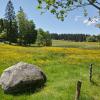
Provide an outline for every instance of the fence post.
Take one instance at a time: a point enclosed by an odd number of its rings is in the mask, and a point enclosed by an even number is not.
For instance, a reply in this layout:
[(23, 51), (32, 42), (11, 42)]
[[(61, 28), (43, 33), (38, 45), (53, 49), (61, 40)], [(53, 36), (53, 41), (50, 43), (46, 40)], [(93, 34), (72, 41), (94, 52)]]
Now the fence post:
[(92, 65), (94, 64), (90, 64), (89, 71), (89, 79), (91, 83), (92, 81)]
[(80, 81), (77, 82), (76, 93), (75, 100), (79, 100), (81, 88), (82, 82)]

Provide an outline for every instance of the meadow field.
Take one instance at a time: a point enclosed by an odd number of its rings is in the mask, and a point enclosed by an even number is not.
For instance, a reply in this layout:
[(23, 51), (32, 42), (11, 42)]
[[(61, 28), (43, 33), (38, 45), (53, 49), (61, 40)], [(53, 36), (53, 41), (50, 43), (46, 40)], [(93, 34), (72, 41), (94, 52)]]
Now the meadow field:
[[(21, 61), (37, 65), (38, 66), (44, 71), (47, 77), (47, 81), (45, 87), (42, 89), (33, 93), (28, 93), (17, 95), (4, 94), (4, 93), (0, 86), (0, 100), (74, 100), (76, 88), (76, 84), (78, 80), (81, 80), (82, 82), (81, 95), (80, 100), (100, 100), (100, 48), (99, 43), (78, 42), (73, 42), (61, 41), (54, 40), (53, 42), (53, 46), (51, 47), (39, 47), (35, 46), (31, 47), (26, 47), (16, 46), (0, 43), (0, 74), (2, 74), (3, 70), (11, 66), (12, 65), (17, 63)], [(93, 66), (93, 83), (90, 83), (89, 80), (89, 66), (92, 62)]]

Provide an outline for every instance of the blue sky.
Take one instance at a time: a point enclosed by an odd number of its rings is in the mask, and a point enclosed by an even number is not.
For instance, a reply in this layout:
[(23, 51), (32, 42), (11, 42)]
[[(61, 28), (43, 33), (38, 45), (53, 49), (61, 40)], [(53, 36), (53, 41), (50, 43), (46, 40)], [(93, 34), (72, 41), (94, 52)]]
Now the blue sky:
[[(18, 11), (20, 6), (22, 6), (22, 7), (27, 15), (27, 16), (29, 19), (33, 19), (34, 23), (35, 21), (36, 27), (37, 28), (42, 28), (46, 31), (48, 31), (52, 33), (56, 33), (56, 32), (60, 34), (61, 33), (79, 33), (94, 34), (98, 34), (100, 33), (100, 29), (99, 29), (95, 27), (93, 26), (95, 25), (87, 25), (82, 22), (87, 18), (84, 18), (82, 10), (78, 9), (73, 12), (70, 12), (67, 18), (66, 17), (64, 22), (62, 22), (57, 19), (56, 18), (56, 17), (48, 12), (42, 15), (40, 15), (40, 12), (36, 9), (37, 1), (38, 0), (12, 0), (15, 10), (16, 14), (17, 12)], [(0, 0), (0, 18), (4, 17), (6, 5), (8, 1), (9, 0)], [(89, 15), (89, 16), (96, 15), (96, 13), (97, 11), (91, 7), (88, 7)]]

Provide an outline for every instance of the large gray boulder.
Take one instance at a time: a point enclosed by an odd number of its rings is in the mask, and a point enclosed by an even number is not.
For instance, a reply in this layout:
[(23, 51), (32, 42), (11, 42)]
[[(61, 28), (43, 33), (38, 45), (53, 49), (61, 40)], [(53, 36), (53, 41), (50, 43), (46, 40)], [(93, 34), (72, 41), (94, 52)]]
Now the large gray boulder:
[(17, 63), (17, 64), (10, 67), (5, 70), (4, 70), (3, 74), (2, 74), (0, 79), (0, 83), (4, 91), (4, 92), (9, 93), (13, 93), (26, 91), (31, 90), (29, 91), (33, 90), (33, 91), (38, 88), (42, 87), (46, 81), (46, 77), (44, 73), (36, 66), (31, 64), (29, 64), (22, 62), (21, 62)]

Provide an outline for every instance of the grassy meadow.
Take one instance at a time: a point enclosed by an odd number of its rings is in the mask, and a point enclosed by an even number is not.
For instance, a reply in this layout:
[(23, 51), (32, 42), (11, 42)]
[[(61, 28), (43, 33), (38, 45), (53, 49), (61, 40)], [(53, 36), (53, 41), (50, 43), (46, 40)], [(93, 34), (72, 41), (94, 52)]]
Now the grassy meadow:
[[(75, 42), (74, 42), (60, 41), (54, 40), (53, 43), (53, 47), (35, 47), (37, 46), (32, 47), (28, 47), (14, 46), (0, 43), (0, 75), (3, 71), (3, 70), (12, 65), (17, 63), (21, 61), (37, 65), (44, 71), (47, 77), (47, 79), (46, 86), (42, 89), (34, 93), (32, 93), (17, 95), (4, 94), (4, 93), (0, 86), (0, 100), (74, 100), (76, 88), (76, 84), (78, 80), (82, 80), (82, 82), (81, 95), (80, 100), (100, 100), (100, 48), (98, 43)], [(95, 82), (91, 83), (89, 81), (89, 64), (92, 63), (93, 63), (93, 81)]]

